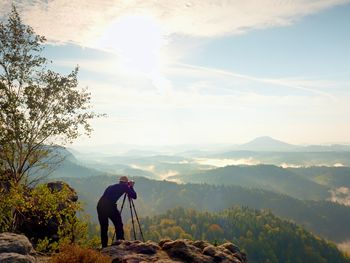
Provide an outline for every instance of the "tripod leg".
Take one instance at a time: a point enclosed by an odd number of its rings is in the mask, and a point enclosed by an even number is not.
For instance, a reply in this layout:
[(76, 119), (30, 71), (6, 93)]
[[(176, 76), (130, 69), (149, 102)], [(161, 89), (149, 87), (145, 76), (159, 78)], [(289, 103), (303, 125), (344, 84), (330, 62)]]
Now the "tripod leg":
[[(120, 211), (120, 215), (121, 215), (125, 202), (127, 194), (125, 192), (123, 199)], [(113, 243), (115, 238), (117, 238), (116, 234), (116, 230), (115, 229), (112, 239), (112, 243)]]
[(127, 194), (128, 193), (125, 193), (123, 199), (122, 205), (120, 210), (120, 214), (121, 214), (124, 206)]
[(136, 210), (134, 203), (132, 199), (130, 199), (132, 204), (132, 208), (133, 206), (134, 211), (137, 221), (141, 235), (143, 242), (145, 242), (145, 241), (141, 227), (138, 216)]
[(134, 240), (136, 240), (136, 236), (135, 225), (134, 220), (132, 207), (131, 205), (132, 201), (130, 197), (128, 195), (128, 199), (130, 208), (132, 223), (134, 238)]

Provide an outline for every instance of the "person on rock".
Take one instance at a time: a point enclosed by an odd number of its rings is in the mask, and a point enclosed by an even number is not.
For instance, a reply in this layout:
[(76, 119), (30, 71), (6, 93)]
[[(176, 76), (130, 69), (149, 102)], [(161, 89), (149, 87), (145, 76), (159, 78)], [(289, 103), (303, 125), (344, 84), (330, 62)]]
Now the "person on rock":
[(124, 240), (124, 233), (122, 220), (121, 215), (117, 207), (116, 203), (121, 196), (125, 193), (127, 194), (129, 198), (136, 199), (137, 195), (134, 189), (134, 181), (129, 181), (127, 176), (120, 176), (119, 183), (108, 186), (99, 200), (97, 206), (98, 219), (100, 224), (101, 234), (101, 240), (102, 248), (107, 247), (108, 239), (108, 228), (109, 218), (113, 223), (115, 228), (117, 240)]

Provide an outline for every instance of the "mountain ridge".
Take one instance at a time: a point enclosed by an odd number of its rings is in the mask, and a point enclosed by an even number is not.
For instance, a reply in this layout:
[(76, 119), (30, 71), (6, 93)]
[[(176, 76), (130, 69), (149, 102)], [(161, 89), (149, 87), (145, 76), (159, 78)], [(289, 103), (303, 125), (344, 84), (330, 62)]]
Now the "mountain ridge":
[(335, 151), (350, 151), (350, 143), (316, 144), (301, 145), (288, 143), (270, 136), (259, 136), (247, 142), (243, 143), (209, 144), (192, 145), (188, 144), (156, 146), (157, 145), (139, 145), (141, 146), (122, 144), (99, 145), (93, 146), (76, 146), (72, 148), (81, 155), (85, 155), (92, 152), (97, 153), (99, 150), (101, 155), (118, 156), (137, 156), (168, 155), (174, 154), (182, 156), (202, 155), (212, 153), (224, 152), (236, 150), (268, 151), (276, 151), (280, 152), (287, 151), (303, 151), (312, 152)]

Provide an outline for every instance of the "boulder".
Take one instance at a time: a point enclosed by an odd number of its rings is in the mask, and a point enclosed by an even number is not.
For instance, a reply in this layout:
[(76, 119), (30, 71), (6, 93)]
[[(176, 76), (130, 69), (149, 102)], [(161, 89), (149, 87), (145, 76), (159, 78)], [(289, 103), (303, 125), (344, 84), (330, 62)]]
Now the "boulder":
[(35, 263), (36, 261), (34, 257), (29, 255), (24, 255), (16, 253), (0, 253), (0, 262), (5, 263)]
[(166, 251), (170, 258), (177, 259), (178, 259), (185, 262), (195, 262), (193, 263), (199, 262), (208, 263), (212, 262), (210, 257), (201, 253), (203, 252), (198, 248), (192, 245), (190, 241), (183, 240), (179, 239), (181, 240), (177, 240), (169, 242), (164, 243), (162, 248), (165, 252)]
[(113, 262), (117, 263), (121, 262), (125, 263), (142, 262), (161, 262), (166, 263), (174, 262), (215, 263), (219, 262), (226, 263), (230, 262), (241, 263), (247, 262), (245, 254), (240, 252), (238, 247), (231, 243), (227, 243), (216, 247), (205, 241), (193, 241), (181, 239), (177, 240), (168, 240), (161, 240), (158, 244), (151, 241), (144, 242), (136, 241), (126, 241), (120, 240), (113, 244), (112, 246), (102, 249), (102, 253), (111, 257)]
[(12, 233), (4, 232), (6, 233), (0, 233), (0, 253), (15, 253), (25, 255), (30, 253), (33, 249), (32, 245), (26, 236)]
[(29, 242), (28, 238), (23, 235), (5, 232), (6, 233), (0, 233), (0, 262), (29, 263), (36, 262), (34, 257), (29, 254), (34, 252), (34, 250), (31, 243)]
[(216, 250), (214, 246), (210, 245), (208, 246), (203, 248), (203, 254), (214, 257), (216, 253)]

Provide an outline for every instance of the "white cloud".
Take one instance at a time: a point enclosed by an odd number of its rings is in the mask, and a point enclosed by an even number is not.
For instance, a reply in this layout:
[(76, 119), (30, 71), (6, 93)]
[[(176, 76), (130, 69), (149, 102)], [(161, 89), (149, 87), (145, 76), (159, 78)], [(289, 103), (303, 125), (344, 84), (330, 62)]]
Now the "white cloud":
[(223, 167), (233, 165), (255, 165), (260, 164), (260, 161), (256, 160), (251, 157), (250, 158), (232, 159), (227, 159), (207, 158), (197, 158), (196, 157), (195, 162), (200, 164), (203, 165), (208, 165), (218, 167)]
[(236, 0), (226, 1), (198, 1), (170, 1), (166, 4), (167, 8), (162, 8), (162, 18), (172, 32), (189, 35), (202, 37), (221, 36), (226, 34), (241, 33), (253, 29), (287, 25), (292, 23), (301, 16), (307, 15), (335, 5), (349, 1), (330, 1), (324, 0), (318, 1), (306, 0), (278, 1), (273, 0), (247, 1)]
[[(332, 123), (338, 127), (343, 126), (347, 132), (345, 118), (350, 114), (350, 110), (348, 106), (349, 94), (343, 94), (334, 100), (331, 94), (320, 91), (316, 88), (337, 84), (327, 81), (315, 80), (314, 84), (311, 80), (291, 80), (290, 79), (275, 81), (271, 79), (267, 82), (254, 77), (244, 76), (242, 81), (241, 75), (220, 72), (195, 67), (190, 69), (190, 73), (186, 72), (188, 68), (177, 69), (176, 74), (181, 76), (188, 74), (192, 77), (180, 88), (173, 82), (174, 88), (163, 93), (156, 89), (152, 83), (145, 78), (132, 78), (117, 74), (112, 71), (108, 72), (109, 63), (95, 61), (90, 65), (87, 60), (81, 67), (93, 71), (96, 65), (101, 65), (95, 69), (100, 69), (101, 73), (105, 73), (116, 76), (115, 81), (106, 82), (87, 80), (80, 81), (82, 86), (89, 86), (95, 106), (100, 111), (105, 112), (111, 116), (116, 112), (131, 110), (131, 112), (146, 110), (164, 112), (168, 111), (177, 118), (177, 111), (181, 112), (186, 111), (191, 112), (188, 118), (192, 115), (197, 124), (205, 114), (218, 114), (222, 116), (206, 116), (208, 122), (214, 119), (228, 118), (234, 120), (244, 119), (257, 122), (258, 116), (263, 117), (266, 125), (274, 125), (275, 120), (281, 121), (289, 119), (296, 123), (302, 124), (306, 127), (312, 125), (326, 132), (328, 129), (321, 128), (328, 123)], [(281, 86), (287, 88), (287, 92), (280, 94), (265, 93), (271, 85)], [(306, 93), (298, 89), (292, 94), (289, 89), (293, 88), (293, 81), (299, 85), (304, 84), (313, 88)], [(257, 83), (252, 89), (243, 88)], [(147, 112), (141, 113), (147, 120)], [(171, 75), (171, 70), (167, 73)], [(155, 125), (158, 120), (154, 120)]]
[(85, 46), (91, 45), (100, 37), (108, 25), (112, 24), (116, 19), (130, 14), (153, 15), (163, 27), (165, 34), (177, 34), (198, 37), (209, 37), (240, 33), (250, 30), (291, 24), (303, 16), (318, 12), (327, 8), (349, 2), (349, 0), (294, 0), (286, 1), (266, 0), (254, 1), (256, 0), (207, 1), (199, 0), (195, 1), (183, 0), (176, 1), (170, 0), (157, 1), (153, 0), (146, 1), (142, 0), (122, 0), (118, 1), (110, 0), (63, 0), (43, 1), (37, 0), (27, 1), (4, 1), (0, 5), (0, 15), (5, 15), (9, 10), (11, 2), (16, 4), (25, 22), (33, 26), (37, 32), (46, 36), (50, 41), (59, 42), (73, 42)]
[(337, 83), (326, 80), (315, 80), (293, 79), (280, 79), (262, 78), (238, 73), (230, 71), (212, 68), (197, 66), (182, 64), (180, 66), (191, 69), (194, 71), (199, 71), (203, 73), (207, 73), (218, 76), (218, 75), (231, 77), (232, 78), (246, 80), (251, 82), (255, 82), (265, 84), (274, 85), (291, 89), (305, 91), (309, 92), (328, 97), (334, 99), (332, 95), (317, 88), (329, 87), (330, 85), (335, 86)]
[(335, 202), (348, 206), (350, 206), (350, 188), (344, 187), (345, 186), (341, 187), (330, 190), (331, 197), (329, 199), (330, 201)]
[(334, 81), (321, 78), (310, 79), (301, 77), (297, 78), (269, 78), (257, 77), (225, 70), (178, 63), (164, 66), (162, 79), (157, 83), (146, 75), (137, 73), (133, 74), (124, 70), (121, 64), (115, 56), (107, 59), (60, 59), (55, 62), (55, 65), (71, 68), (78, 64), (81, 69), (92, 73), (96, 75), (108, 75), (113, 78), (118, 85), (121, 86), (126, 83), (129, 85), (128, 89), (140, 89), (144, 89), (148, 87), (149, 90), (166, 90), (165, 94), (172, 95), (172, 89), (175, 84), (171, 82), (172, 77), (179, 77), (183, 79), (188, 79), (187, 92), (185, 86), (180, 87), (184, 92), (201, 93), (201, 90), (212, 90), (219, 94), (219, 89), (226, 90), (225, 95), (230, 94), (236, 96), (244, 91), (243, 87), (255, 87), (251, 90), (261, 93), (264, 93), (273, 87), (277, 87), (280, 89), (284, 89), (286, 94), (293, 90), (303, 95), (312, 95), (316, 97), (324, 97), (334, 101), (336, 91), (341, 87), (346, 91), (350, 85), (349, 81)]
[[(82, 69), (90, 72), (94, 72), (94, 76), (101, 74), (106, 74), (110, 76), (107, 81), (88, 79), (81, 81), (81, 86), (89, 86), (94, 103), (97, 109), (113, 116), (114, 112), (130, 110), (132, 111), (144, 109), (174, 112), (178, 111), (188, 111), (198, 117), (209, 112), (216, 112), (228, 118), (240, 119), (245, 118), (252, 121), (259, 116), (264, 116), (264, 121), (268, 124), (274, 125), (274, 121), (278, 120), (289, 119), (304, 125), (318, 127), (325, 132), (332, 128), (332, 124), (326, 129), (321, 127), (327, 124), (332, 123), (338, 127), (344, 127), (348, 131), (346, 119), (350, 112), (348, 104), (350, 94), (345, 92), (340, 94), (332, 90), (324, 93), (325, 88), (338, 86), (338, 82), (319, 79), (305, 79), (301, 78), (289, 79), (268, 79), (239, 74), (234, 72), (191, 66), (177, 65), (166, 70), (165, 75), (172, 82), (174, 77), (184, 79), (180, 85), (176, 81), (171, 83), (173, 87), (165, 92), (160, 92), (151, 81), (144, 76), (135, 77), (125, 76), (118, 70), (114, 71), (118, 66), (114, 59), (96, 60), (68, 61), (59, 60), (57, 64), (71, 67), (71, 64), (80, 64)], [(286, 91), (278, 94), (269, 91), (272, 87)], [(207, 116), (208, 120), (219, 117)]]

